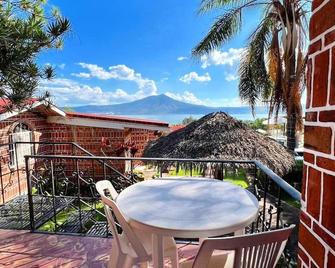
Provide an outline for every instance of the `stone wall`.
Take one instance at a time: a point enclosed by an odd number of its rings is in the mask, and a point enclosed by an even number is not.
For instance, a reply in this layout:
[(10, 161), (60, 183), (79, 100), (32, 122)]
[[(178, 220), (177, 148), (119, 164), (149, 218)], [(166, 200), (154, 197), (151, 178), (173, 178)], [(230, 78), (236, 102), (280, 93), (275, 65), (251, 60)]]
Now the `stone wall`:
[(303, 180), (301, 220), (299, 238), (299, 267), (335, 267), (335, 155), (334, 141), (335, 133), (335, 0), (313, 0), (312, 5), (312, 15), (310, 25), (310, 41), (307, 80), (307, 97), (305, 131), (304, 176)]

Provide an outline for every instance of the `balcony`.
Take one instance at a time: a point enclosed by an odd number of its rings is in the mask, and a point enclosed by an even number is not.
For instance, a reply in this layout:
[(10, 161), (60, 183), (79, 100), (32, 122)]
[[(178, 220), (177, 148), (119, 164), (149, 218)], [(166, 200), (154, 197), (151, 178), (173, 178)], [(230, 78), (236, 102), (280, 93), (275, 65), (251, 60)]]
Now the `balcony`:
[[(94, 183), (103, 179), (110, 180), (118, 192), (139, 181), (171, 176), (177, 179), (184, 176), (193, 177), (200, 176), (215, 179), (227, 180), (235, 184), (239, 184), (255, 195), (259, 201), (260, 209), (257, 219), (244, 229), (246, 233), (264, 232), (299, 223), (299, 207), (300, 193), (276, 174), (258, 161), (231, 161), (220, 159), (180, 159), (105, 157), (95, 156), (74, 143), (34, 143), (33, 155), (25, 156), (25, 177), (22, 168), (17, 168), (18, 180), (25, 180), (27, 184), (26, 195), (24, 189), (18, 196), (2, 205), (0, 209), (0, 229), (21, 229), (22, 231), (11, 231), (1, 230), (0, 235), (9, 244), (2, 247), (2, 263), (44, 264), (40, 266), (54, 263), (63, 264), (67, 263), (71, 267), (75, 267), (77, 263), (89, 263), (89, 267), (99, 267), (108, 259), (112, 236), (109, 232), (100, 198), (95, 189)], [(297, 229), (290, 238), (281, 261), (282, 266), (297, 265)], [(187, 258), (195, 252), (199, 242), (194, 239), (177, 239), (180, 260)], [(66, 156), (63, 152), (70, 152)]]

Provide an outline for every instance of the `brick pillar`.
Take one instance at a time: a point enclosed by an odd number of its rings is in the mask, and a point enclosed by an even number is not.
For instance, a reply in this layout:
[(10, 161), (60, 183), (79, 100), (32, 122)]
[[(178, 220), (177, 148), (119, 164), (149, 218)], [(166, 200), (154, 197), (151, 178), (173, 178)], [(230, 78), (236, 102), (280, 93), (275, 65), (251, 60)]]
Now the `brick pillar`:
[(299, 267), (335, 267), (335, 152), (334, 146), (335, 128), (335, 0), (314, 0), (312, 4), (312, 15), (310, 25), (310, 41), (307, 77), (307, 97), (306, 110), (305, 133), (304, 172), (302, 195), (302, 209), (300, 221), (299, 246)]

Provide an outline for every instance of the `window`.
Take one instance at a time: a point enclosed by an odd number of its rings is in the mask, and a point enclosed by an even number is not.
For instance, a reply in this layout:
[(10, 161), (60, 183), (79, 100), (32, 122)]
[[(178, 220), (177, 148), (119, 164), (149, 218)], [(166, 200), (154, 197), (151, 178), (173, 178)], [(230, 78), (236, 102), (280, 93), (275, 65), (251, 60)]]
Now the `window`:
[[(9, 135), (9, 146), (10, 166), (14, 168), (17, 164), (20, 168), (21, 167), (25, 165), (25, 161), (24, 156), (32, 154), (32, 141), (32, 132), (29, 128), (27, 124), (22, 123), (18, 123), (13, 130)], [(15, 142), (30, 142), (28, 143), (17, 143), (15, 147)]]

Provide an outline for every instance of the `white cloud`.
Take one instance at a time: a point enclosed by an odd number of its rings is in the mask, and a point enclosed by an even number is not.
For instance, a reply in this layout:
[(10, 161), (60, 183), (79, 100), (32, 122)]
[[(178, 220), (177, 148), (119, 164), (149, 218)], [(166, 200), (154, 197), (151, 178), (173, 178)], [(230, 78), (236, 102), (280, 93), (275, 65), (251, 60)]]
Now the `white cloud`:
[(215, 50), (209, 54), (207, 55), (203, 55), (200, 60), (202, 64), (201, 67), (205, 69), (206, 68), (212, 65), (228, 65), (232, 66), (239, 61), (240, 61), (242, 54), (243, 56), (244, 48), (237, 48), (239, 49), (233, 48), (231, 48), (227, 51), (223, 51)]
[(42, 92), (48, 91), (51, 95), (57, 105), (64, 106), (74, 106), (91, 104), (98, 105), (102, 105), (126, 102), (137, 100), (148, 96), (140, 89), (132, 94), (128, 93), (122, 89), (116, 89), (113, 91), (108, 91), (104, 90), (100, 87), (96, 86), (92, 86), (80, 83), (76, 81), (69, 79), (56, 78), (50, 81), (48, 80), (43, 80), (40, 82), (39, 91)]
[(195, 96), (192, 92), (188, 91), (184, 91), (183, 93), (177, 93), (169, 92), (163, 93), (166, 95), (176, 100), (182, 101), (188, 103), (196, 104), (200, 105), (204, 105), (205, 104), (204, 101), (201, 100)]
[[(120, 88), (110, 91), (105, 90), (100, 87), (87, 85), (70, 79), (57, 78), (50, 81), (48, 80), (42, 80), (39, 87), (40, 93), (47, 91), (49, 91), (56, 104), (60, 106), (75, 106), (92, 104), (93, 105), (103, 105), (128, 102), (140, 99), (150, 95), (143, 95), (143, 91), (139, 90), (131, 94)], [(211, 99), (207, 98), (205, 99), (199, 98), (193, 93), (187, 90), (181, 93), (169, 92), (164, 93), (168, 96), (177, 100), (188, 103), (218, 107), (227, 107), (240, 106), (244, 105), (238, 97), (218, 99)]]
[(58, 67), (63, 70), (64, 69), (65, 69), (66, 64), (64, 63), (60, 64), (59, 63)]
[(238, 107), (247, 105), (243, 103), (242, 102), (239, 97), (226, 98), (222, 98), (210, 99), (209, 98), (203, 99), (198, 98), (195, 94), (189, 91), (185, 91), (182, 93), (169, 92), (163, 93), (166, 95), (174, 99), (188, 103), (213, 107)]
[(183, 61), (188, 59), (188, 58), (184, 56), (181, 56), (176, 59), (179, 61)]
[(90, 78), (91, 77), (89, 73), (79, 72), (81, 73), (71, 73), (71, 75), (79, 78)]
[(208, 72), (203, 75), (204, 76), (199, 75), (195, 72), (189, 72), (191, 73), (186, 74), (179, 79), (181, 81), (185, 83), (190, 84), (192, 81), (205, 82), (211, 81), (211, 78)]
[(238, 75), (236, 75), (232, 73), (225, 73), (225, 80), (228, 81), (228, 82), (237, 80), (239, 78)]
[(151, 95), (156, 95), (158, 90), (157, 89), (155, 81), (147, 78), (143, 78), (141, 74), (130, 68), (125, 65), (120, 65), (110, 66), (107, 70), (95, 64), (79, 63), (81, 67), (88, 70), (88, 72), (83, 72), (76, 74), (71, 74), (78, 77), (91, 78), (96, 78), (102, 80), (107, 80), (114, 79), (119, 80), (132, 81), (137, 84), (142, 95), (146, 96)]

